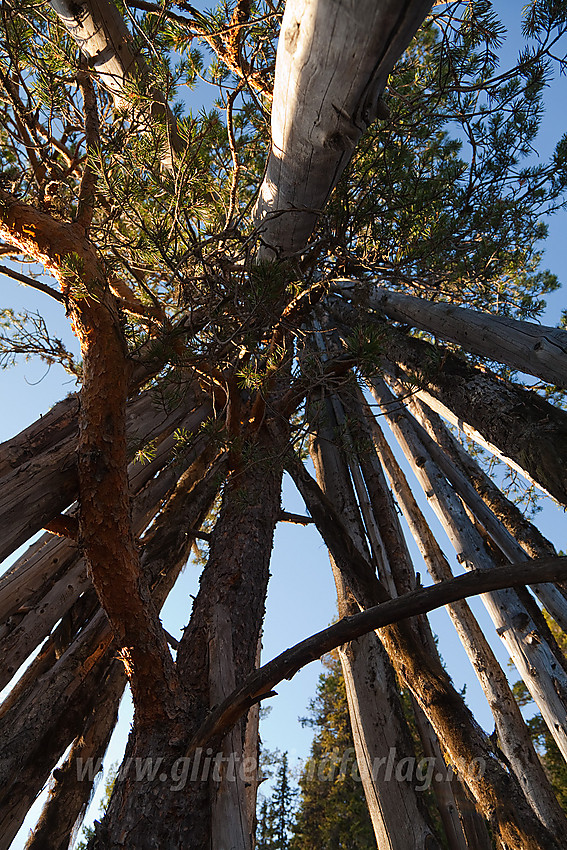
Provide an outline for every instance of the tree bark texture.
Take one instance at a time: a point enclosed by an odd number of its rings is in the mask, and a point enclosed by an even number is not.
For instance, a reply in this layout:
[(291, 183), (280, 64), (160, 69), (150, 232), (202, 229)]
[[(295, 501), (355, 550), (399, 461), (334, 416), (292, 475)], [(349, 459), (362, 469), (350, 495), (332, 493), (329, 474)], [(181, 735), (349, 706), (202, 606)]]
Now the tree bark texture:
[[(55, 639), (48, 639), (49, 648), (30, 665), (0, 709), (0, 739), (2, 743), (0, 784), (5, 794), (0, 800), (0, 822), (8, 835), (15, 835), (31, 803), (49, 776), (52, 769), (74, 738), (81, 733), (92, 706), (101, 695), (99, 674), (101, 667), (116, 659), (116, 648), (112, 643), (112, 636), (106, 617), (100, 610), (86, 626), (79, 619), (74, 633), (69, 637), (65, 634), (63, 646)], [(208, 472), (192, 487), (191, 471), (180, 481), (165, 510), (165, 523), (162, 515), (148, 536), (141, 554), (141, 562), (157, 608), (161, 608), (188, 557), (194, 539), (187, 530), (198, 528), (205, 518), (216, 495), (223, 469), (222, 460), (211, 466)], [(118, 661), (119, 669), (123, 671), (123, 663)], [(160, 533), (165, 528), (167, 536)]]
[(517, 371), (540, 377), (547, 382), (567, 389), (567, 332), (560, 329), (482, 312), (444, 302), (434, 302), (403, 293), (389, 290), (377, 285), (371, 287), (366, 295), (364, 286), (357, 281), (345, 281), (346, 287), (354, 287), (354, 294), (357, 301), (363, 300), (371, 308), (395, 321), (424, 330), (442, 339), (462, 346), (464, 350), (504, 364)]
[(390, 72), (424, 19), (431, 6), (430, 0), (362, 0), (356, 3), (343, 0), (287, 0), (278, 47), (272, 109), (272, 145), (255, 212), (255, 219), (263, 247), (259, 255), (267, 259), (302, 252), (331, 192), (352, 155), (361, 135), (380, 113), (379, 100)]
[[(254, 456), (233, 471), (225, 489), (221, 511), (211, 538), (210, 555), (202, 577), (189, 624), (178, 646), (177, 669), (185, 701), (175, 717), (152, 727), (135, 722), (127, 748), (127, 758), (163, 758), (162, 773), (168, 777), (183, 754), (188, 735), (202, 723), (212, 705), (220, 700), (232, 683), (236, 686), (255, 669), (268, 580), (274, 529), (279, 516), (282, 467), (282, 446), (274, 444), (266, 432), (255, 445)], [(98, 831), (92, 847), (119, 848), (124, 842), (141, 849), (154, 847), (157, 839), (162, 846), (181, 846), (188, 848), (225, 847), (228, 834), (234, 847), (252, 848), (252, 839), (247, 809), (243, 755), (246, 750), (246, 722), (244, 718), (217, 746), (207, 742), (192, 765), (197, 772), (179, 787), (158, 780), (137, 784), (133, 767), (116, 785), (106, 819)], [(257, 764), (250, 779), (256, 781)], [(147, 826), (148, 819), (153, 823), (151, 834)]]

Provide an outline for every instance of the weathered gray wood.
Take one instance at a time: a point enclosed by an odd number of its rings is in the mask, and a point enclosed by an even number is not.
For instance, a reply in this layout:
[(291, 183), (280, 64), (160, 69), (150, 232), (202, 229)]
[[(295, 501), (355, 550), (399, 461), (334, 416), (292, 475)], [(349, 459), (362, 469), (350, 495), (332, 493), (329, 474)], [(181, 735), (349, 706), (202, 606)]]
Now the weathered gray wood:
[(430, 408), (421, 400), (420, 407), (424, 409), (425, 415), (422, 424), (430, 434), (468, 478), (491, 510), (530, 556), (535, 558), (550, 557), (557, 555), (556, 549), (550, 541), (545, 538), (537, 527), (527, 519), (518, 507), (508, 499), (476, 461), (453, 436), (449, 430), (443, 423), (439, 415)]
[[(368, 449), (368, 442), (372, 440), (365, 418), (363, 405), (365, 401), (358, 385), (340, 390), (339, 395), (342, 406), (350, 412), (349, 422), (345, 424), (353, 434), (349, 444), (355, 452), (368, 496), (372, 514), (382, 546), (384, 563), (382, 573), (389, 575), (392, 598), (410, 591), (416, 587), (416, 576), (411, 556), (404, 537), (392, 494), (388, 487), (383, 469), (376, 453)], [(426, 755), (435, 759), (432, 786), (450, 850), (467, 850), (467, 842), (460, 820), (451, 785), (447, 780), (447, 770), (438, 738), (415, 698), (411, 695), (416, 724)], [(440, 662), (438, 650), (427, 618), (423, 616), (412, 621), (415, 636), (435, 659)], [(354, 446), (360, 446), (357, 452)]]
[(356, 281), (340, 281), (335, 282), (342, 292), (354, 289), (355, 295), (370, 307), (394, 320), (429, 332), (440, 338), (461, 345), (465, 350), (505, 364), (515, 370), (539, 377), (548, 382), (567, 388), (567, 332), (560, 329), (474, 310), (445, 302), (433, 302), (403, 293), (389, 290), (377, 285), (368, 288)]
[[(555, 831), (567, 829), (567, 821), (535, 751), (529, 734), (504, 673), (466, 601), (461, 600), (447, 606), (447, 610), (482, 687), (494, 717), (500, 747), (506, 756), (534, 810), (543, 823)], [(414, 497), (407, 480), (372, 413), (368, 410), (368, 420), (372, 428), (374, 443), (386, 470), (393, 490), (429, 572), (435, 582), (449, 581), (453, 576), (450, 566), (434, 536)]]
[[(536, 394), (513, 383), (499, 379), (493, 372), (476, 368), (464, 359), (385, 324), (377, 317), (378, 326), (384, 335), (384, 369), (412, 386), (414, 392), (416, 381), (421, 385), (418, 394), (428, 405), (523, 475), (556, 498), (562, 504), (567, 505), (567, 413)], [(351, 326), (369, 320), (366, 313), (336, 299), (331, 305), (332, 315)]]
[(78, 766), (90, 762), (94, 765), (103, 759), (117, 719), (118, 708), (126, 685), (126, 675), (121, 665), (114, 665), (102, 686), (100, 695), (82, 734), (77, 737), (66, 760), (50, 783), (49, 795), (36, 826), (25, 846), (25, 850), (68, 850), (70, 837), (78, 820), (84, 815), (94, 789), (94, 775), (79, 776)]
[[(85, 627), (77, 634), (69, 648), (57, 659), (52, 651), (44, 664), (32, 663), (33, 675), (24, 674), (25, 687), (16, 684), (14, 698), (11, 693), (0, 708), (0, 850), (5, 850), (17, 831), (31, 804), (63, 752), (82, 729), (96, 697), (98, 685), (115, 656), (109, 624), (103, 612), (99, 610)], [(162, 513), (147, 536), (141, 556), (141, 563), (157, 608), (161, 608), (188, 557), (193, 539), (188, 529), (200, 527), (218, 491), (220, 473), (225, 469), (225, 462), (221, 459), (212, 464), (207, 472), (195, 486), (190, 469), (180, 481)]]
[(287, 0), (278, 47), (272, 111), (272, 146), (255, 213), (255, 219), (264, 248), (259, 254), (267, 258), (289, 255), (304, 249), (318, 217), (364, 131), (379, 115), (379, 99), (391, 70), (407, 46), (432, 5), (429, 0)]
[[(431, 436), (427, 427), (428, 417), (420, 400), (408, 398), (407, 403), (417, 420), (415, 424), (419, 431), (419, 438), (426, 447), (429, 453), (464, 502), (482, 525), (490, 537), (510, 562), (519, 562), (526, 554), (520, 544), (494, 514), (477, 492), (469, 479)], [(533, 592), (563, 630), (567, 630), (567, 599), (555, 585), (539, 584), (532, 585)], [(445, 426), (439, 421), (434, 423), (430, 421), (430, 428), (436, 435)], [(438, 418), (436, 414), (431, 413), (432, 416)]]
[[(376, 635), (370, 634), (343, 647), (340, 653), (358, 766), (378, 846), (394, 850), (410, 847), (423, 848), (437, 846), (416, 791), (412, 784), (388, 780), (383, 770), (372, 770), (394, 750), (397, 759), (414, 755), (401, 710), (392, 668), (384, 649)], [(320, 487), (336, 507), (359, 551), (368, 558), (368, 552), (362, 522), (349, 480), (347, 462), (334, 444), (337, 428), (332, 400), (328, 399), (320, 415), (320, 421), (310, 423), (317, 436), (310, 448)], [(357, 609), (341, 571), (331, 557), (337, 592), (340, 616), (353, 615)]]
[[(56, 551), (74, 553), (74, 565), (69, 569), (57, 571), (63, 575), (49, 588), (49, 580), (45, 581), (40, 558), (33, 566), (26, 562), (26, 567), (35, 566), (35, 570), (26, 569), (8, 585), (4, 589), (5, 601), (0, 594), (2, 603), (14, 598), (14, 593), (25, 584), (28, 594), (24, 605), (19, 607), (22, 614), (11, 617), (10, 629), (0, 642), (0, 688), (4, 687), (29, 655), (50, 632), (59, 619), (64, 616), (81, 594), (93, 587), (75, 542), (59, 539), (55, 547)], [(172, 435), (160, 444), (157, 455), (150, 464), (131, 464), (135, 490), (140, 489), (133, 500), (132, 511), (132, 525), (134, 533), (138, 538), (159, 511), (163, 501), (178, 481), (179, 473), (173, 463), (158, 472), (173, 451), (175, 439)], [(205, 451), (207, 444), (206, 438), (202, 435), (196, 441), (192, 452), (186, 452), (185, 462), (189, 463)], [(41, 581), (36, 588), (30, 587), (32, 575)], [(47, 560), (48, 565), (54, 566), (54, 557), (52, 553)], [(29, 592), (32, 588), (36, 592), (30, 597)]]
[(56, 445), (76, 432), (78, 427), (77, 417), (79, 406), (79, 398), (77, 394), (72, 394), (54, 405), (50, 410), (14, 437), (0, 444), (0, 478), (8, 474), (15, 468), (43, 451)]
[[(563, 755), (567, 759), (567, 676), (560, 663), (538, 631), (534, 622), (514, 591), (509, 589), (483, 595), (483, 600), (497, 631), (547, 724)], [(371, 390), (402, 447), (436, 514), (445, 529), (461, 563), (467, 568), (494, 569), (494, 563), (486, 551), (482, 538), (469, 519), (457, 495), (433, 461), (412, 426), (411, 416), (400, 402), (398, 404), (382, 379), (372, 379)]]
[[(509, 846), (518, 845), (518, 834), (522, 846), (548, 850), (559, 847), (557, 840), (541, 823), (527, 802), (515, 777), (504, 770), (487, 737), (477, 724), (442, 668), (434, 665), (410, 636), (403, 623), (382, 633), (389, 646), (390, 657), (395, 659), (397, 670), (415, 694), (460, 773), (493, 828)], [(327, 499), (301, 463), (290, 459), (286, 466), (301, 493), (329, 549), (355, 587), (361, 605), (367, 592), (375, 600), (378, 607), (342, 621), (294, 647), (250, 677), (241, 689), (215, 710), (191, 740), (186, 753), (190, 754), (205, 741), (215, 740), (252, 703), (268, 693), (281, 677), (291, 677), (300, 667), (334, 647), (363, 634), (362, 623), (370, 622), (378, 628), (386, 624), (377, 617), (401, 606), (407, 618), (428, 611), (432, 607), (401, 604), (401, 598), (387, 601), (387, 594), (373, 574), (371, 567), (358, 552), (332, 503)], [(448, 591), (457, 586), (463, 588), (471, 575), (465, 575), (451, 581), (407, 594), (405, 600), (431, 595), (447, 604), (469, 594), (454, 595)], [(508, 568), (508, 586), (529, 582), (533, 573), (533, 562)], [(539, 562), (540, 576), (545, 580), (555, 580), (562, 577), (567, 559), (552, 559), (546, 568)], [(483, 591), (503, 585), (487, 583), (497, 571), (474, 571), (483, 578)], [(466, 769), (479, 757), (484, 760), (485, 769), (481, 774)], [(496, 812), (493, 800), (499, 800)]]
[[(6, 557), (73, 502), (77, 498), (78, 485), (75, 444), (63, 439), (57, 446), (22, 464), (0, 482), (0, 560)], [(190, 391), (176, 409), (170, 412), (149, 392), (129, 404), (127, 418), (129, 449), (131, 458), (148, 440), (167, 437), (182, 421), (188, 430), (198, 427), (210, 414), (212, 409), (209, 401), (199, 403)]]
[[(117, 107), (129, 106), (126, 91), (128, 80), (138, 75), (141, 81), (149, 72), (143, 58), (135, 47), (131, 34), (115, 5), (109, 0), (50, 0), (51, 6), (85, 57), (89, 59), (100, 83), (111, 93)], [(163, 96), (155, 87), (151, 87), (150, 92), (153, 99), (150, 109), (152, 119), (165, 121), (168, 133), (168, 151), (164, 152), (162, 162), (167, 169), (172, 167), (172, 151), (180, 151), (184, 145), (177, 132), (175, 120)], [(147, 129), (147, 119), (140, 115), (136, 115), (142, 126), (142, 130)]]

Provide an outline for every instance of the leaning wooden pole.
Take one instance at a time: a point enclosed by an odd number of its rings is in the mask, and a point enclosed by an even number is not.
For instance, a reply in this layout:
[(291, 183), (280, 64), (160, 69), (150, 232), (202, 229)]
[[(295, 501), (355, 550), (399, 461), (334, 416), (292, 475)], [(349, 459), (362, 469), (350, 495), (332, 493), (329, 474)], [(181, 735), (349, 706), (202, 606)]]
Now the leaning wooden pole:
[[(493, 714), (500, 747), (506, 756), (535, 812), (547, 826), (557, 832), (567, 828), (564, 814), (536, 753), (528, 730), (517, 705), (507, 679), (494, 654), (468, 603), (464, 600), (447, 606), (447, 610), (481, 685)], [(371, 427), (374, 444), (385, 467), (391, 486), (430, 574), (435, 582), (445, 581), (453, 577), (450, 566), (417, 503), (405, 476), (372, 413), (368, 408), (368, 421)]]
[[(483, 600), (499, 634), (541, 712), (562, 753), (567, 757), (567, 719), (565, 699), (562, 695), (567, 693), (567, 676), (560, 663), (546, 643), (515, 591), (509, 590), (485, 595)], [(461, 562), (467, 568), (492, 569), (494, 565), (480, 535), (471, 522), (457, 496), (428, 454), (412, 427), (410, 416), (402, 404), (397, 402), (383, 380), (374, 379), (370, 382), (372, 390), (424, 489), (438, 517), (448, 534)], [(539, 635), (536, 641), (532, 635)]]
[(255, 223), (262, 245), (260, 256), (270, 258), (292, 255), (304, 250), (320, 214), (364, 131), (381, 113), (380, 98), (390, 72), (431, 8), (431, 0), (359, 0), (355, 13), (349, 3), (341, 0), (287, 0), (278, 47), (273, 97), (271, 149), (255, 212)]
[[(400, 704), (392, 668), (378, 638), (373, 633), (341, 648), (340, 656), (347, 692), (347, 696), (357, 759), (376, 839), (379, 847), (398, 848), (426, 848), (435, 839), (413, 784), (388, 781), (381, 771), (374, 768), (394, 750), (397, 758), (413, 755), (413, 749)], [(314, 435), (310, 450), (319, 483), (324, 493), (339, 509), (350, 535), (361, 554), (368, 558), (369, 552), (365, 540), (362, 522), (349, 478), (348, 465), (335, 444), (337, 428), (331, 399), (323, 399), (323, 410), (312, 423)], [(337, 591), (340, 616), (356, 612), (348, 584), (333, 558), (331, 558)], [(320, 407), (311, 399), (311, 410)]]
[[(539, 820), (528, 803), (515, 777), (504, 769), (484, 732), (478, 725), (461, 697), (453, 687), (446, 672), (424, 650), (404, 624), (380, 629), (380, 636), (398, 673), (412, 691), (432, 724), (442, 744), (494, 830), (503, 842), (520, 850), (550, 850), (558, 847), (555, 837)], [(290, 462), (287, 467), (337, 564), (348, 581), (360, 605), (364, 607), (386, 601), (389, 596), (374, 575), (374, 569), (358, 552), (332, 503), (327, 499), (302, 465)], [(471, 768), (479, 764), (478, 759), (482, 760), (483, 770), (479, 772)]]

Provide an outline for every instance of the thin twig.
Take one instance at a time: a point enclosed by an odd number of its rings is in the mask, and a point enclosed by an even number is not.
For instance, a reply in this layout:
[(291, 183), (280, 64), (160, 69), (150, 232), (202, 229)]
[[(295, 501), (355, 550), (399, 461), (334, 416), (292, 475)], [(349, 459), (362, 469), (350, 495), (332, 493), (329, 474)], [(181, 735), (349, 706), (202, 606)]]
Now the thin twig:
[(1, 273), (25, 285), (49, 295), (53, 298), (61, 303), (65, 302), (63, 295), (51, 287), (23, 274), (11, 269), (5, 265), (0, 265), (0, 273)]
[(225, 229), (229, 228), (233, 218), (236, 204), (238, 184), (241, 168), (237, 155), (235, 137), (234, 138), (233, 111), (234, 102), (244, 85), (241, 81), (234, 91), (228, 96), (226, 113), (227, 115), (227, 128), (229, 144), (232, 159), (233, 167), (232, 179), (230, 192), (229, 207), (226, 220)]

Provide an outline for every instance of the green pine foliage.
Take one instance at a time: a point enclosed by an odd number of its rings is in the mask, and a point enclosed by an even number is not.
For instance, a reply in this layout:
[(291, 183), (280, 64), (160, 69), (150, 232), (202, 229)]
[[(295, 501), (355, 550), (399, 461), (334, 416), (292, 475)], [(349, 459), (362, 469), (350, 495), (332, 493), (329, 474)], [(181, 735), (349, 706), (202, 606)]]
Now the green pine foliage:
[(334, 654), (326, 659), (327, 671), (320, 676), (316, 695), (310, 704), (310, 716), (301, 722), (315, 730), (310, 759), (306, 764), (299, 779), (300, 795), (299, 809), (293, 829), (294, 835), (290, 846), (292, 850), (375, 850), (376, 844), (362, 785), (356, 766), (353, 741), (348, 714), (345, 685), (338, 656)]
[(293, 786), (288, 757), (288, 753), (284, 752), (280, 757), (277, 753), (278, 765), (275, 775), (273, 791), (269, 799), (261, 796), (259, 808), (256, 844), (256, 850), (290, 850), (291, 846), (290, 842), (296, 807), (297, 789)]

